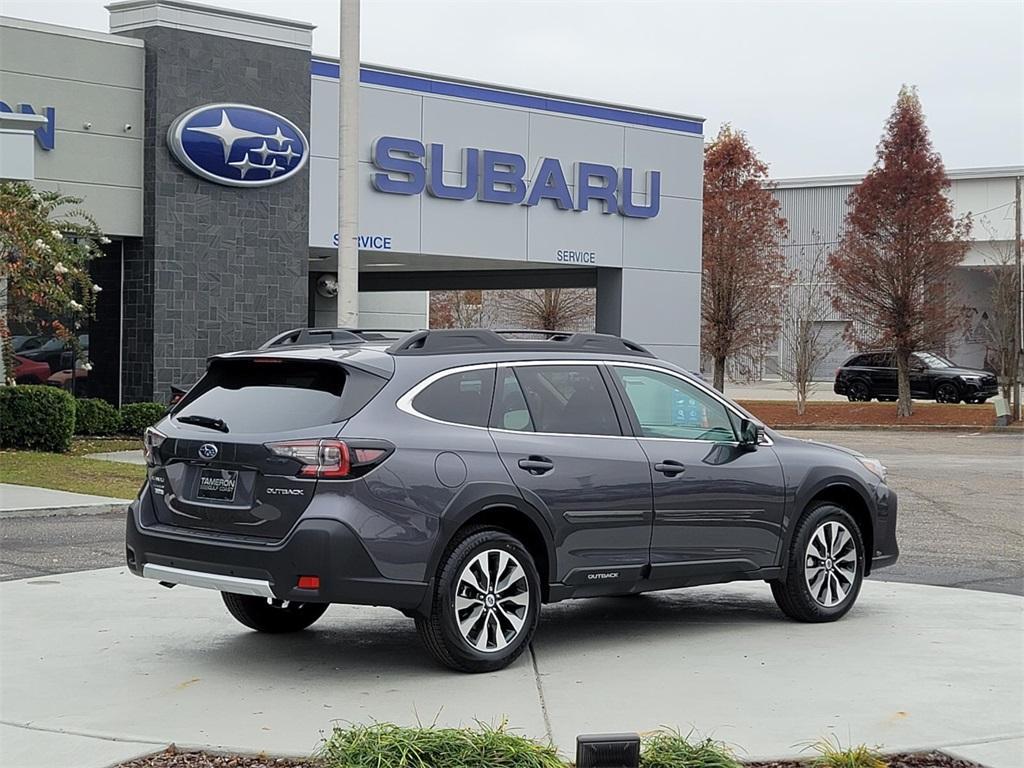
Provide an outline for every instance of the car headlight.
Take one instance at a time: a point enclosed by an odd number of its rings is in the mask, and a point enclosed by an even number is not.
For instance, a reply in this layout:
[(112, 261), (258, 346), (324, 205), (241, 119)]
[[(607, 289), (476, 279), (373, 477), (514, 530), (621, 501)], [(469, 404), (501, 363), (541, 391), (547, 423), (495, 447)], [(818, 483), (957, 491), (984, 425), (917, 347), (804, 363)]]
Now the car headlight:
[(964, 375), (960, 377), (964, 382), (974, 384), (979, 384), (981, 381), (981, 376), (971, 375)]
[(863, 466), (884, 482), (887, 476), (887, 470), (880, 460), (861, 456), (856, 457)]

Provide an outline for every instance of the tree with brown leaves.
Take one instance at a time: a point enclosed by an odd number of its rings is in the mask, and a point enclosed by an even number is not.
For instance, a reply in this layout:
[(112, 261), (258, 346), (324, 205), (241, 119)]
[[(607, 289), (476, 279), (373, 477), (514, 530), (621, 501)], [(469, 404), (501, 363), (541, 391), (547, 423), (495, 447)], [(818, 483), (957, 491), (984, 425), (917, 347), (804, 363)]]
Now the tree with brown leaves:
[(705, 146), (703, 215), (702, 347), (714, 363), (713, 384), (721, 392), (724, 388), (725, 369), (728, 358), (740, 352), (760, 353), (776, 339), (779, 329), (782, 299), (791, 280), (780, 244), (788, 232), (787, 221), (779, 215), (780, 204), (771, 193), (767, 177), (767, 165), (760, 160), (744, 134), (725, 125), (714, 140)]
[(950, 285), (952, 270), (961, 262), (968, 246), (971, 223), (969, 215), (954, 220), (952, 203), (944, 193), (950, 186), (940, 155), (933, 149), (916, 89), (903, 86), (876, 151), (876, 162), (849, 197), (844, 234), (830, 262), (836, 280), (835, 308), (853, 321), (848, 336), (860, 347), (881, 347), (894, 350), (898, 369), (898, 417), (912, 414), (910, 387), (910, 355), (917, 350), (942, 350), (949, 335), (963, 325), (965, 315)]

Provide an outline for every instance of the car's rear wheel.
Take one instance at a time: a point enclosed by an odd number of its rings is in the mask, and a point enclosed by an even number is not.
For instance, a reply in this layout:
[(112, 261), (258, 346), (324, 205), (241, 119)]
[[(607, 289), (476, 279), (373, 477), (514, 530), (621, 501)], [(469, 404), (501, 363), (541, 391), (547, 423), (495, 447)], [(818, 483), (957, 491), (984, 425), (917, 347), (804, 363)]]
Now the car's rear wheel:
[(808, 509), (797, 524), (787, 560), (784, 579), (771, 582), (772, 593), (780, 609), (789, 617), (799, 621), (812, 622), (833, 621), (842, 617), (854, 604), (859, 593), (865, 568), (865, 557), (862, 535), (857, 523), (845, 509), (831, 502), (821, 502)]
[(247, 627), (261, 632), (278, 634), (300, 631), (311, 625), (321, 617), (328, 607), (326, 603), (299, 603), (254, 596), (222, 593), (223, 600), (228, 610), (234, 618)]
[(468, 672), (490, 672), (509, 666), (527, 647), (537, 626), (540, 603), (540, 580), (532, 556), (517, 539), (505, 532), (493, 529), (471, 529), (451, 545), (440, 563), (430, 615), (416, 618), (417, 630), (429, 651), (441, 663), (453, 669)]
[(847, 396), (849, 401), (862, 401), (866, 402), (871, 400), (871, 391), (866, 381), (858, 379), (851, 382), (848, 386), (848, 392)]
[(935, 394), (936, 401), (942, 403), (959, 403), (961, 396), (958, 388), (955, 383), (947, 381), (941, 383), (936, 387)]

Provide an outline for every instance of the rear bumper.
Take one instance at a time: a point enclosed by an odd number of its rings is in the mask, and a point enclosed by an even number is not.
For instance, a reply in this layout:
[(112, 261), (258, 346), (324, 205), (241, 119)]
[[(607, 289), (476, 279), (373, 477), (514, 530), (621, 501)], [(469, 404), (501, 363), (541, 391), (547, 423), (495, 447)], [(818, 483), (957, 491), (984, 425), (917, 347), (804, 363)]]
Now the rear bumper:
[[(271, 543), (234, 539), (221, 535), (201, 534), (155, 523), (144, 524), (140, 508), (146, 504), (145, 495), (129, 507), (126, 532), (126, 559), (132, 573), (167, 583), (195, 586), (241, 594), (251, 594), (291, 601), (377, 605), (406, 609), (418, 608), (425, 596), (427, 585), (419, 582), (400, 581), (382, 576), (356, 535), (346, 524), (336, 520), (318, 518), (301, 520), (283, 541)], [(319, 576), (320, 589), (298, 589), (299, 576)]]

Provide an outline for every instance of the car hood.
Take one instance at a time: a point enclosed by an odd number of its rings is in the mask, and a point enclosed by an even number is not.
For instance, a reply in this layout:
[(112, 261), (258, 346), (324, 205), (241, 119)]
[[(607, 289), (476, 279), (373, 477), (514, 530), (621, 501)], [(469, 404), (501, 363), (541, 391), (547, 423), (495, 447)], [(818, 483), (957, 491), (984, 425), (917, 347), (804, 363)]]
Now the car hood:
[(833, 450), (855, 457), (864, 457), (865, 455), (858, 451), (842, 446), (816, 440), (812, 438), (799, 438), (787, 436), (787, 439), (793, 440), (797, 440), (827, 449)]
[(937, 372), (949, 375), (962, 376), (977, 376), (982, 377), (995, 375), (988, 371), (977, 369), (966, 368), (957, 366), (957, 367), (934, 369)]

